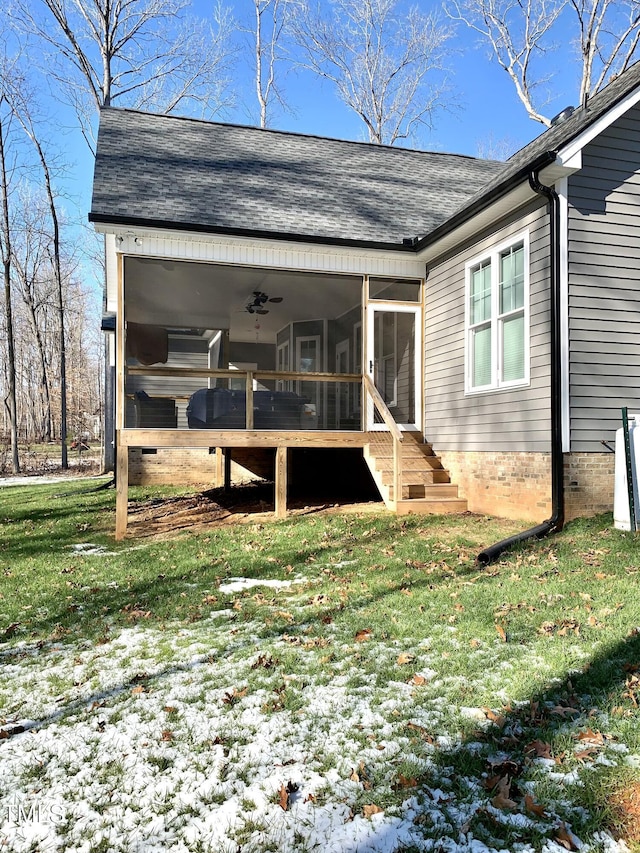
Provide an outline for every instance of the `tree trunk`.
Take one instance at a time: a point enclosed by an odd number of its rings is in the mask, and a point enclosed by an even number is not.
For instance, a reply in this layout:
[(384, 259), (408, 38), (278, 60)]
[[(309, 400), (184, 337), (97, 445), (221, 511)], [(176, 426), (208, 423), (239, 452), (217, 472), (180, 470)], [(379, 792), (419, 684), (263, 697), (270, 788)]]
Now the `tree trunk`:
[(4, 278), (4, 292), (7, 332), (8, 370), (8, 376), (9, 392), (5, 402), (9, 414), (11, 438), (12, 472), (15, 474), (20, 472), (20, 466), (18, 450), (16, 391), (16, 372), (13, 321), (11, 299), (11, 236), (9, 218), (9, 210), (6, 159), (2, 119), (0, 119), (0, 173), (2, 188), (2, 224), (4, 245), (2, 255)]

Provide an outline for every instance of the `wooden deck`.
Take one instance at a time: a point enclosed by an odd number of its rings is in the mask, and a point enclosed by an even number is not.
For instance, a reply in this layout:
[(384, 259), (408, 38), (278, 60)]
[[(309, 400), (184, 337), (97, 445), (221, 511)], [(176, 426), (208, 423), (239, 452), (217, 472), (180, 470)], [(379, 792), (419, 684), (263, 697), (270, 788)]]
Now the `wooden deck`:
[[(243, 448), (275, 448), (275, 518), (287, 517), (288, 449), (303, 448), (362, 449), (364, 457), (386, 506), (397, 514), (416, 513), (458, 513), (466, 510), (466, 502), (458, 497), (457, 489), (430, 446), (424, 443), (419, 433), (403, 433), (400, 464), (394, 457), (394, 441), (391, 435), (385, 432), (303, 430), (295, 431), (140, 429), (124, 429), (117, 432), (116, 521), (116, 540), (122, 539), (126, 535), (128, 510), (128, 447), (175, 448), (189, 447), (216, 448), (219, 482), (228, 482), (230, 456), (224, 454), (224, 449)], [(401, 493), (396, 497), (394, 488), (400, 473)]]

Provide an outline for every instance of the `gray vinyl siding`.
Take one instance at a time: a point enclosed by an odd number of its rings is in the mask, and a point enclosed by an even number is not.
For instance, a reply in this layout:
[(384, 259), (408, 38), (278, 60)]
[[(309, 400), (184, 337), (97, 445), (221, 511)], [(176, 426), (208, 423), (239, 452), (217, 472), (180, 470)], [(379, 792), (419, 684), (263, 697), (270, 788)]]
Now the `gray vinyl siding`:
[[(549, 300), (548, 293), (549, 259), (548, 218), (546, 204), (537, 202), (519, 211), (512, 219), (498, 224), (490, 233), (486, 233), (430, 267), (426, 281), (425, 320), (425, 436), (437, 451), (522, 451), (547, 452), (550, 448), (549, 335)], [(530, 385), (524, 387), (465, 395), (465, 263), (527, 230), (529, 234)]]
[(572, 452), (602, 452), (602, 440), (612, 441), (621, 422), (620, 408), (626, 405), (633, 411), (640, 411), (640, 107), (635, 107), (583, 149), (583, 169), (568, 180), (569, 216), (568, 220), (569, 272), (570, 409), (571, 447)]

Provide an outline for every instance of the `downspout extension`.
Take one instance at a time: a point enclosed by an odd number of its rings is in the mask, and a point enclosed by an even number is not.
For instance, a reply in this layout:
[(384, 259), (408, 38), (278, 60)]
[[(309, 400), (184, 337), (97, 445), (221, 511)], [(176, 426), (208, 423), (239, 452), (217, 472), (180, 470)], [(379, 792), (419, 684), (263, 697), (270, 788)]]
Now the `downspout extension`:
[(529, 183), (534, 192), (547, 198), (549, 203), (550, 256), (550, 326), (551, 344), (550, 348), (551, 362), (550, 393), (551, 401), (551, 482), (552, 514), (549, 519), (527, 530), (493, 544), (478, 554), (477, 562), (482, 565), (487, 565), (498, 559), (501, 554), (515, 545), (533, 538), (542, 538), (551, 533), (560, 531), (564, 523), (564, 482), (562, 434), (561, 373), (560, 307), (560, 246), (561, 234), (559, 210), (559, 198), (554, 188), (540, 183), (538, 169), (529, 173)]

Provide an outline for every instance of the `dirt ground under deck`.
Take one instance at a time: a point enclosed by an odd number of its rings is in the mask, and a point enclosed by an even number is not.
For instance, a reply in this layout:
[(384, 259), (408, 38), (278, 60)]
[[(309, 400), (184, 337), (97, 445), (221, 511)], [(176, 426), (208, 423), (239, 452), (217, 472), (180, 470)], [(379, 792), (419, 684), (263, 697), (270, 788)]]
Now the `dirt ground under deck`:
[[(242, 523), (274, 521), (273, 483), (241, 486), (233, 486), (227, 491), (221, 488), (202, 491), (192, 495), (162, 499), (151, 499), (140, 503), (129, 500), (127, 538), (159, 537), (172, 535), (180, 531), (198, 532), (218, 526)], [(366, 512), (384, 510), (384, 502), (374, 500), (356, 501), (348, 497), (331, 502), (313, 501), (303, 495), (291, 497), (288, 503), (288, 516), (295, 516), (313, 513)]]

